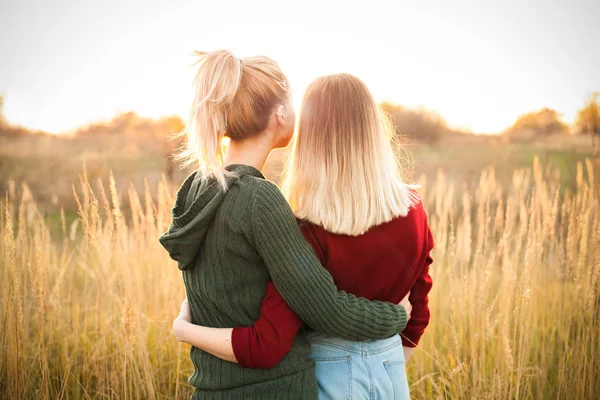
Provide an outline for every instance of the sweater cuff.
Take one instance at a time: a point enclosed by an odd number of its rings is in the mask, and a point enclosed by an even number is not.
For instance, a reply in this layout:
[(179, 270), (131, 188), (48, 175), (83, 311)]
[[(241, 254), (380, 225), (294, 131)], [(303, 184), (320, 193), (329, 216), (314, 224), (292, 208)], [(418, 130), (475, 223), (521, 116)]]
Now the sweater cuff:
[(404, 347), (408, 347), (413, 348), (417, 346), (420, 339), (423, 333), (422, 331), (421, 333), (415, 332), (411, 332), (407, 334), (405, 330), (404, 332), (401, 333), (402, 345)]
[(248, 336), (248, 330), (251, 328), (245, 327), (237, 327), (233, 328), (231, 337), (233, 352), (236, 359), (238, 363), (241, 367), (249, 368), (253, 368), (252, 358), (251, 360), (250, 352)]

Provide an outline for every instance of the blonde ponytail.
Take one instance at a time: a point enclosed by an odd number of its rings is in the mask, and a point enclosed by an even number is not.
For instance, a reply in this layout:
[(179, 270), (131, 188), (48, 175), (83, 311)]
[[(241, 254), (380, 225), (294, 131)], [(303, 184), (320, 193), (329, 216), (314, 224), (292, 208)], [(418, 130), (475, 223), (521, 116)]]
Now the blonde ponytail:
[(227, 130), (227, 112), (240, 86), (242, 72), (241, 61), (230, 52), (226, 50), (221, 50), (209, 53), (195, 52), (200, 57), (198, 64), (200, 65), (193, 82), (194, 92), (194, 97), (185, 133), (188, 141), (187, 148), (178, 156), (188, 165), (198, 162), (203, 176), (216, 178), (222, 186), (226, 189), (225, 174), (223, 167), (223, 155), (221, 142)]
[(222, 139), (227, 136), (233, 140), (240, 140), (263, 131), (267, 125), (270, 113), (277, 104), (284, 104), (288, 98), (288, 86), (287, 79), (274, 61), (266, 57), (251, 57), (242, 61), (227, 50), (219, 50), (208, 53), (197, 52), (199, 68), (193, 81), (194, 95), (186, 130), (181, 134), (187, 136), (187, 148), (177, 158), (184, 161), (184, 165), (188, 166), (198, 161), (203, 178), (216, 178), (226, 191), (226, 178), (230, 173), (224, 170), (223, 160)]

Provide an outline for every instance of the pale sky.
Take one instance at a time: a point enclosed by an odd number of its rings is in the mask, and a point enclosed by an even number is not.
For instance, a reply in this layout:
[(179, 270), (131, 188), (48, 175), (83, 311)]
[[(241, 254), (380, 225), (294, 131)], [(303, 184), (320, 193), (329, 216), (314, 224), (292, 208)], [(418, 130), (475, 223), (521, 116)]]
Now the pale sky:
[(510, 126), (519, 114), (547, 106), (558, 110), (569, 123), (590, 92), (600, 90), (600, 0), (412, 1), (331, 1), (325, 0), (281, 1), (177, 1), (128, 0), (80, 1), (0, 0), (0, 93), (5, 95), (5, 115), (11, 122), (52, 132), (66, 131), (92, 121), (111, 118), (116, 112), (133, 110), (144, 116), (187, 115), (191, 89), (193, 50), (231, 49), (239, 56), (266, 55), (278, 62), (291, 81), (297, 104), (309, 82), (321, 75), (339, 72), (354, 73), (369, 86), (378, 101), (389, 100), (409, 106), (423, 106), (441, 113), (453, 126), (469, 128), (477, 132), (495, 132)]

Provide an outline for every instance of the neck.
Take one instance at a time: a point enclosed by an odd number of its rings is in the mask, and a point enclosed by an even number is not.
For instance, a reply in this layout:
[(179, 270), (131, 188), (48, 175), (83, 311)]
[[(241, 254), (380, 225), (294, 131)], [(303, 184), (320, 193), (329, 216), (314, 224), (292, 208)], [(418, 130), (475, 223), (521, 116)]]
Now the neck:
[(261, 171), (270, 153), (273, 149), (273, 145), (268, 138), (268, 135), (259, 134), (247, 139), (238, 141), (231, 140), (224, 158), (224, 165), (240, 164), (249, 165)]

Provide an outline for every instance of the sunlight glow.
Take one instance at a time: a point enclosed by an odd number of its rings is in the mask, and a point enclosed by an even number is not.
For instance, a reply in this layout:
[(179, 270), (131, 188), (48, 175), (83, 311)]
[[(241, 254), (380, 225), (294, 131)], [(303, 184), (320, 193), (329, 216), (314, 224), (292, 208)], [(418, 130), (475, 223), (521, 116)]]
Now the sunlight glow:
[(92, 6), (80, 4), (60, 4), (48, 11), (34, 11), (16, 2), (0, 20), (0, 25), (9, 31), (31, 32), (30, 36), (22, 36), (18, 46), (0, 48), (12, 61), (0, 67), (0, 92), (5, 95), (4, 115), (12, 122), (53, 132), (65, 131), (99, 119), (110, 119), (116, 112), (133, 110), (142, 115), (156, 117), (171, 114), (187, 116), (192, 73), (192, 51), (228, 48), (241, 57), (260, 54), (269, 56), (279, 63), (291, 81), (297, 107), (307, 84), (320, 75), (347, 71), (359, 77), (369, 86), (378, 102), (385, 100), (411, 107), (422, 107), (439, 112), (452, 126), (480, 132), (497, 132), (512, 124), (520, 114), (544, 107), (556, 108), (570, 123), (588, 92), (600, 89), (600, 76), (594, 69), (600, 57), (585, 50), (593, 47), (593, 35), (581, 33), (597, 28), (584, 13), (577, 16), (577, 27), (559, 32), (546, 28), (560, 26), (567, 3), (543, 11), (544, 18), (528, 18), (540, 12), (536, 5), (512, 5), (491, 10), (475, 1), (458, 4), (376, 0), (359, 4), (337, 1), (276, 2), (269, 0), (257, 2), (180, 2), (148, 4), (139, 0), (131, 0), (119, 5), (117, 14), (105, 3)]

